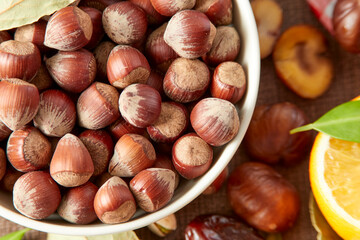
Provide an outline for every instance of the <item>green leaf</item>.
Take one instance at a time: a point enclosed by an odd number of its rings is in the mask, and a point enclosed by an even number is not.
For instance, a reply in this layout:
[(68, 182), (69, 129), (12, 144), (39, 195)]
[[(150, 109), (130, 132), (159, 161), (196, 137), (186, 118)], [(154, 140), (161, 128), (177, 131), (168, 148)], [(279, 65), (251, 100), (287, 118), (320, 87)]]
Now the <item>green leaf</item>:
[(7, 30), (13, 28), (18, 27), (38, 21), (42, 17), (51, 14), (58, 10), (67, 6), (76, 0), (0, 0), (0, 30)]
[(314, 123), (310, 124), (294, 129), (290, 131), (291, 134), (295, 133), (309, 130), (313, 129), (327, 134), (335, 138), (348, 141), (356, 142), (360, 143), (360, 101), (351, 101), (340, 105), (332, 109), (326, 113), (316, 121)]
[(20, 230), (6, 235), (2, 237), (0, 237), (0, 240), (21, 240), (25, 233), (29, 231), (30, 230), (32, 229), (26, 228), (21, 230)]
[(310, 194), (309, 206), (310, 214), (311, 221), (313, 226), (318, 233), (317, 236), (317, 240), (342, 240), (342, 238), (337, 235), (337, 234), (331, 227), (328, 223), (325, 218), (322, 214), (313, 196), (313, 194)]

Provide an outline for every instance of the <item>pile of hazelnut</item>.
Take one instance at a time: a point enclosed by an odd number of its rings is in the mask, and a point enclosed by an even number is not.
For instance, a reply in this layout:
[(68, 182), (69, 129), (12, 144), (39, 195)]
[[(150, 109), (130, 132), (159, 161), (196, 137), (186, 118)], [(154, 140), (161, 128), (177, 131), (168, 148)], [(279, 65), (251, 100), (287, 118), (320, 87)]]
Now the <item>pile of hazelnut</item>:
[(213, 160), (213, 148), (226, 144), (237, 135), (240, 124), (239, 117), (234, 104), (242, 98), (246, 89), (246, 78), (242, 66), (235, 61), (240, 49), (240, 38), (236, 29), (229, 25), (232, 21), (232, 0), (202, 1), (184, 0), (81, 0), (78, 4), (61, 9), (48, 18), (16, 29), (0, 32), (0, 138), (6, 151), (0, 149), (0, 176), (2, 188), (13, 192), (13, 205), (21, 214), (33, 219), (43, 219), (56, 212), (69, 223), (87, 224), (99, 219), (104, 223), (111, 224), (125, 222), (132, 218), (138, 206), (146, 212), (155, 212), (170, 201), (179, 182), (179, 175), (185, 179), (193, 179), (202, 175), (209, 169)]

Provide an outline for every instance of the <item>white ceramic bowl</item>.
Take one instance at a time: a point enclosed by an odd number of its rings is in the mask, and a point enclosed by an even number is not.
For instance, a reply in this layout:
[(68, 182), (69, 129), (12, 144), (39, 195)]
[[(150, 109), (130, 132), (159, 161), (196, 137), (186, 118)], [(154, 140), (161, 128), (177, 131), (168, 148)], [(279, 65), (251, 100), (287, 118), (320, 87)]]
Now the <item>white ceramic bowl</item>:
[(242, 65), (246, 71), (248, 84), (246, 93), (242, 101), (237, 104), (238, 111), (241, 123), (239, 132), (235, 138), (225, 146), (214, 150), (215, 162), (206, 174), (194, 180), (182, 182), (176, 191), (172, 200), (163, 208), (153, 213), (148, 213), (138, 210), (134, 217), (128, 222), (119, 224), (109, 225), (98, 222), (87, 225), (75, 225), (61, 220), (59, 216), (55, 214), (46, 219), (41, 221), (30, 219), (22, 215), (14, 209), (12, 202), (12, 197), (10, 193), (0, 192), (0, 216), (1, 216), (11, 221), (29, 228), (45, 232), (70, 235), (95, 235), (106, 234), (137, 229), (148, 225), (166, 216), (179, 210), (199, 196), (222, 171), (232, 158), (240, 144), (248, 127), (256, 102), (259, 84), (260, 66), (260, 59), (258, 38), (256, 24), (252, 12), (249, 0), (233, 0), (234, 8), (234, 24), (241, 36), (241, 51), (238, 60)]

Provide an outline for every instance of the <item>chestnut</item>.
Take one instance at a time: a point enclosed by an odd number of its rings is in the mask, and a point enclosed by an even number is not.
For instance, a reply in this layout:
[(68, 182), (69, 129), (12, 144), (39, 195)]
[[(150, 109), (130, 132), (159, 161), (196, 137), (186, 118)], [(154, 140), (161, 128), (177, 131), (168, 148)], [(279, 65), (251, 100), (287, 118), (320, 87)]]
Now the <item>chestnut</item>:
[(113, 176), (102, 185), (99, 189), (95, 196), (94, 203), (94, 207), (96, 214), (100, 220), (104, 223), (108, 224), (112, 224), (124, 222), (128, 221), (136, 212), (136, 204), (134, 198), (127, 185), (122, 179), (116, 176)]
[(156, 159), (156, 155), (155, 150), (153, 146), (149, 140), (142, 136), (137, 134), (124, 134), (118, 141), (115, 146), (114, 154), (110, 161), (108, 169), (109, 173), (121, 177), (131, 177), (135, 175), (142, 170), (152, 166)]
[(294, 134), (289, 133), (290, 130), (300, 126), (305, 125), (309, 122), (307, 117), (303, 111), (300, 108), (293, 104), (288, 102), (284, 102), (271, 105), (261, 105), (256, 107), (254, 111), (253, 116), (244, 139), (246, 149), (253, 158), (271, 164), (279, 163), (281, 161), (286, 164), (293, 164), (299, 162), (306, 153), (311, 141), (311, 136), (309, 132), (302, 132)]
[(7, 147), (7, 155), (9, 161), (15, 169), (22, 172), (26, 172), (38, 170), (47, 167), (50, 161), (52, 152), (51, 151), (51, 145), (49, 141), (39, 130), (34, 127), (30, 126), (24, 126), (24, 127), (13, 132), (10, 136), (8, 140)]
[(214, 25), (227, 25), (231, 24), (233, 16), (232, 13), (233, 4), (232, 6), (232, 0), (197, 0), (194, 9), (202, 12), (206, 14), (206, 15), (211, 21)]
[(156, 122), (161, 112), (161, 97), (158, 91), (151, 87), (147, 85), (143, 84), (132, 84), (124, 89), (120, 95), (119, 102), (119, 106), (120, 112), (123, 118), (132, 125), (139, 128), (144, 128)]
[(99, 188), (90, 182), (86, 183), (77, 187), (69, 189), (62, 198), (60, 203), (57, 209), (58, 214), (64, 219), (69, 222), (77, 224), (87, 224), (92, 222), (96, 220), (97, 216), (94, 209), (94, 199), (96, 194)]
[(187, 9), (191, 9), (195, 6), (196, 0), (150, 0), (151, 3), (155, 10), (159, 13), (164, 16), (172, 16), (176, 13), (183, 10)]
[(113, 42), (109, 41), (103, 41), (105, 42), (101, 42), (94, 50), (93, 53), (96, 60), (97, 66), (96, 77), (99, 81), (106, 82), (107, 80), (107, 64), (108, 58), (112, 49), (116, 46)]
[(56, 211), (61, 199), (61, 196), (59, 188), (48, 172), (42, 171), (34, 171), (26, 173), (19, 178), (15, 183), (13, 190), (13, 203), (15, 208), (22, 214), (30, 218), (35, 219), (43, 219), (49, 216)]
[(0, 150), (0, 182), (5, 175), (6, 171), (7, 160), (5, 152), (1, 147)]
[(134, 195), (137, 203), (144, 211), (148, 212), (152, 212), (156, 211), (166, 205), (171, 199), (173, 195), (175, 188), (175, 173), (171, 170), (167, 169), (155, 168), (148, 168), (138, 173), (130, 182), (130, 187), (131, 191)]
[(210, 72), (208, 68), (205, 63), (197, 59), (176, 58), (171, 64), (164, 78), (163, 83), (163, 88), (166, 95), (171, 99), (175, 101), (183, 103), (187, 103), (198, 99), (204, 94), (208, 87), (210, 83)]
[(194, 133), (188, 133), (180, 138), (174, 143), (172, 151), (172, 161), (178, 173), (182, 176), (187, 179), (193, 179), (202, 175), (209, 169), (211, 164), (213, 160), (213, 151), (211, 147), (202, 139), (198, 135)]
[(245, 162), (236, 168), (231, 174), (228, 181), (227, 189), (227, 193), (230, 204), (234, 211), (238, 215), (252, 226), (260, 230), (267, 232), (280, 232), (285, 231), (294, 225), (299, 213), (300, 205), (300, 200), (299, 195), (295, 187), (277, 172), (265, 164), (253, 162)]
[(234, 138), (237, 134), (239, 130), (240, 124), (239, 116), (234, 105), (230, 102), (222, 99), (214, 98), (204, 98), (196, 104), (191, 112), (190, 117), (191, 124), (196, 133), (205, 141), (209, 144), (213, 146), (221, 146), (225, 144)]

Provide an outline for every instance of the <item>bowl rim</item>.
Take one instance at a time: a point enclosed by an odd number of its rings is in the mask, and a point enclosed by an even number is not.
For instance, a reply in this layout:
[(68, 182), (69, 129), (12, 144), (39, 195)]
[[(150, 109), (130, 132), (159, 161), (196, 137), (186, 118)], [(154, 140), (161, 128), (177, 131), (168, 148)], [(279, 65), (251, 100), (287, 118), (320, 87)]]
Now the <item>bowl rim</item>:
[(210, 169), (202, 176), (190, 182), (194, 185), (182, 195), (174, 197), (167, 205), (158, 211), (141, 216), (144, 212), (138, 210), (136, 216), (128, 222), (110, 225), (101, 223), (90, 224), (86, 225), (77, 225), (65, 222), (54, 221), (51, 217), (44, 220), (38, 220), (30, 219), (7, 207), (0, 203), (0, 216), (25, 227), (44, 232), (67, 235), (84, 235), (88, 236), (109, 234), (139, 229), (180, 210), (200, 195), (217, 177), (229, 163), (238, 149), (248, 127), (256, 104), (260, 81), (260, 52), (258, 34), (255, 20), (249, 0), (233, 0), (234, 21), (239, 29), (246, 29), (246, 35), (243, 31), (239, 31), (242, 42), (246, 42), (247, 48), (242, 47), (238, 59), (248, 59), (247, 63), (240, 61), (247, 75), (247, 90), (242, 102), (236, 105), (239, 113), (241, 123), (239, 132), (233, 140), (228, 143)]

